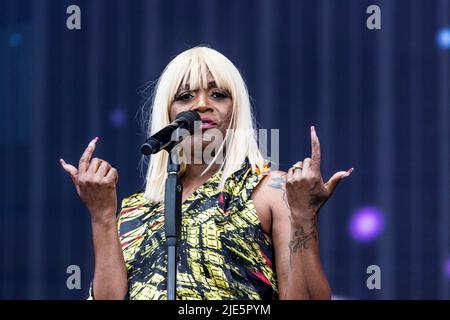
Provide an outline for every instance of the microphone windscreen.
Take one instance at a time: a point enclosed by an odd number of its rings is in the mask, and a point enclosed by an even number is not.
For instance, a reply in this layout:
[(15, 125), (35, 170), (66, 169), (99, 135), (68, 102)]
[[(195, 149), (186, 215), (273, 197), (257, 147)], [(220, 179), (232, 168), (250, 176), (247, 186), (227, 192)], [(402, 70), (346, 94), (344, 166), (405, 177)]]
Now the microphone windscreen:
[(190, 132), (193, 133), (194, 129), (194, 122), (196, 121), (200, 122), (201, 120), (201, 118), (197, 111), (186, 111), (180, 113), (176, 116), (176, 120), (179, 120), (185, 122)]

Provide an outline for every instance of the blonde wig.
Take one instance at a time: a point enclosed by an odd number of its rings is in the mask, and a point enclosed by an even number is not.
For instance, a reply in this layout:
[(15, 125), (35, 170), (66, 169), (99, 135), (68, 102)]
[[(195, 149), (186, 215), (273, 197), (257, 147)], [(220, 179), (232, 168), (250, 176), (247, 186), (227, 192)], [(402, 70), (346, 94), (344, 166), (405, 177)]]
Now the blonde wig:
[[(224, 187), (227, 178), (241, 168), (247, 157), (254, 173), (257, 167), (263, 169), (264, 159), (258, 148), (255, 123), (252, 111), (249, 95), (244, 81), (239, 71), (230, 60), (217, 51), (207, 47), (199, 46), (185, 51), (176, 56), (166, 67), (157, 82), (151, 103), (151, 115), (147, 134), (151, 135), (170, 123), (169, 112), (176, 94), (180, 87), (189, 84), (191, 90), (208, 87), (207, 78), (209, 73), (216, 83), (217, 87), (228, 91), (232, 99), (232, 114), (229, 128), (221, 146), (225, 153), (220, 167), (221, 173), (220, 189)], [(151, 156), (146, 176), (144, 197), (148, 200), (158, 202), (164, 199), (165, 180), (167, 175), (167, 163), (169, 155), (165, 150)], [(186, 165), (181, 157), (181, 173), (185, 170)], [(246, 132), (242, 137), (238, 132)], [(210, 163), (206, 170), (214, 163)]]

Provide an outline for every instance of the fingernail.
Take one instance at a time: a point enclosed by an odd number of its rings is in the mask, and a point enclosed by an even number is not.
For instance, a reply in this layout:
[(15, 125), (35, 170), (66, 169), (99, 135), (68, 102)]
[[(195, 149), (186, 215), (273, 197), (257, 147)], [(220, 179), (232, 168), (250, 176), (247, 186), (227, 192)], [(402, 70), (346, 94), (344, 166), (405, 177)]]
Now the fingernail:
[(350, 174), (351, 173), (354, 171), (354, 168), (350, 168), (347, 172)]
[(315, 127), (313, 126), (311, 126), (311, 131), (314, 132), (315, 131)]

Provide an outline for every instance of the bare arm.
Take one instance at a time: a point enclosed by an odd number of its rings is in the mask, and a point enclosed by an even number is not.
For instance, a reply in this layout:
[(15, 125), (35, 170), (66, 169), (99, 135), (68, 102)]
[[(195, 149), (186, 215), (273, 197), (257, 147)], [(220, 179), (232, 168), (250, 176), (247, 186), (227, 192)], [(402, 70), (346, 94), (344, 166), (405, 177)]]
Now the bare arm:
[(109, 299), (124, 299), (128, 289), (127, 274), (121, 246), (118, 237), (116, 221), (113, 218), (112, 221), (96, 222), (92, 221), (92, 230), (95, 264), (93, 283), (93, 294), (96, 300)]
[(257, 197), (260, 199), (270, 199), (266, 206), (271, 211), (272, 217), (272, 239), (274, 248), (279, 292), (279, 298), (282, 300), (305, 299), (329, 299), (330, 295), (330, 289), (325, 275), (320, 262), (319, 245), (318, 233), (316, 229), (310, 229), (308, 225), (303, 226), (303, 232), (298, 225), (291, 223), (291, 212), (287, 200), (285, 186), (286, 172), (276, 171), (271, 173), (263, 182), (262, 188), (259, 188)]
[(323, 182), (320, 171), (320, 145), (314, 127), (311, 127), (311, 141), (312, 153), (311, 158), (307, 158), (297, 164), (286, 173), (282, 172), (272, 172), (262, 189), (267, 193), (266, 198), (271, 199), (268, 205), (272, 214), (272, 238), (274, 244), (280, 299), (331, 299), (331, 291), (320, 261), (319, 244), (319, 234), (317, 225), (319, 210), (331, 195), (338, 182), (351, 174), (352, 170), (336, 172), (327, 183)]
[(113, 168), (105, 161), (97, 158), (91, 160), (98, 138), (91, 141), (80, 159), (78, 168), (68, 164), (62, 159), (60, 161), (65, 171), (69, 173), (76, 188), (78, 194), (88, 209), (91, 217), (91, 221), (95, 262), (95, 267), (93, 283), (93, 295), (95, 299), (123, 299), (126, 295), (128, 286), (126, 269), (117, 229), (116, 220), (117, 203), (116, 186), (118, 178), (117, 170)]

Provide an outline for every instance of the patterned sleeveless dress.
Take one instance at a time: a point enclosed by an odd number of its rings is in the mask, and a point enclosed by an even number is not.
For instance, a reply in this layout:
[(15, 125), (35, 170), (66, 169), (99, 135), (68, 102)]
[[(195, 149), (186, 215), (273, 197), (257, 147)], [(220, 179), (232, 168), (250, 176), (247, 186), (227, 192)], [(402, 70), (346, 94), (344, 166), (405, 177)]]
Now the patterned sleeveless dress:
[[(274, 256), (272, 244), (263, 233), (259, 218), (251, 198), (252, 191), (270, 168), (267, 164), (261, 172), (253, 173), (250, 165), (247, 160), (240, 169), (227, 179), (223, 192), (219, 191), (220, 172), (215, 174), (186, 199), (182, 206), (182, 219), (181, 234), (178, 247), (177, 286), (177, 300), (211, 300), (234, 299), (243, 300), (278, 299), (278, 291), (274, 263)], [(167, 271), (167, 256), (164, 229), (164, 203), (150, 202), (144, 198), (144, 193), (140, 192), (123, 199), (120, 214), (118, 218), (118, 229), (128, 274), (128, 299), (147, 299), (154, 300), (167, 299), (166, 275)]]

